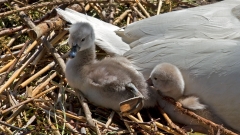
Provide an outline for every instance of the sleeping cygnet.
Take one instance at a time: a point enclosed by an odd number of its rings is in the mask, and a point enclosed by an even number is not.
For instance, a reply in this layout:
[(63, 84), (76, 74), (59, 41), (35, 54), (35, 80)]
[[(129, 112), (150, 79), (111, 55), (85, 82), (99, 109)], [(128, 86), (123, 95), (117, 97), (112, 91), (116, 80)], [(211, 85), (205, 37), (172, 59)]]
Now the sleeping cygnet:
[(193, 96), (186, 96), (188, 97), (183, 96), (184, 92), (184, 89), (185, 85), (183, 77), (180, 71), (176, 66), (169, 63), (162, 63), (155, 66), (150, 75), (148, 82), (149, 84), (154, 86), (154, 88), (160, 91), (162, 95), (166, 96), (171, 97), (182, 104), (183, 107), (193, 110), (201, 109), (205, 109), (205, 105), (204, 105), (200, 103), (198, 98)]
[[(200, 103), (198, 98), (194, 96), (185, 96), (183, 95), (184, 91), (184, 82), (183, 77), (179, 69), (175, 66), (169, 63), (162, 63), (160, 64), (159, 64), (153, 69), (147, 82), (154, 87), (154, 88), (162, 93), (162, 95), (171, 97), (182, 104), (183, 107), (191, 110), (197, 114), (210, 120), (214, 119), (212, 115), (206, 108), (206, 106)], [(173, 106), (175, 105), (170, 104), (166, 101), (159, 97), (158, 102), (163, 109), (169, 115), (173, 121), (184, 124), (193, 129), (196, 131), (198, 131), (202, 132), (207, 131), (205, 126), (204, 126), (196, 120), (192, 119), (191, 117), (181, 113)]]
[[(147, 85), (142, 74), (135, 69), (134, 69), (132, 64), (125, 58), (121, 57), (110, 58), (106, 58), (100, 61), (96, 60), (95, 47), (94, 43), (95, 39), (94, 30), (90, 24), (81, 22), (72, 25), (69, 30), (70, 34), (68, 43), (71, 48), (69, 55), (71, 59), (67, 61), (65, 74), (68, 82), (70, 86), (81, 91), (87, 99), (95, 105), (104, 107), (112, 109), (116, 111), (120, 111), (120, 105), (132, 98), (142, 99), (134, 105), (138, 110), (142, 108), (142, 106), (147, 107), (154, 106), (156, 102), (155, 93), (150, 93), (147, 88)], [(130, 108), (128, 114), (135, 110)]]

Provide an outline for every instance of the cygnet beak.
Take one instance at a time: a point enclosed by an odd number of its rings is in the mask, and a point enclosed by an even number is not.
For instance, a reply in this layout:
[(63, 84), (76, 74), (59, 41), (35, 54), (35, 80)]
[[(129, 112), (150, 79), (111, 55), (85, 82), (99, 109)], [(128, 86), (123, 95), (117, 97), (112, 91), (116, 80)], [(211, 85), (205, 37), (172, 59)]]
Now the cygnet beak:
[(146, 81), (146, 82), (148, 85), (149, 86), (153, 86), (153, 84), (151, 78), (149, 77)]
[(74, 58), (76, 56), (77, 50), (77, 45), (73, 45), (69, 54), (70, 59), (71, 58)]

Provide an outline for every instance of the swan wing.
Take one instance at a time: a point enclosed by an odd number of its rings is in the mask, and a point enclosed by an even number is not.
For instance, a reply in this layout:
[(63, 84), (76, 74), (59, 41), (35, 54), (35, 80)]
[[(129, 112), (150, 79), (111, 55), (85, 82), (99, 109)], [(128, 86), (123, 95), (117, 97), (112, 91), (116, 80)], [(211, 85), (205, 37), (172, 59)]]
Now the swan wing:
[(122, 37), (125, 42), (129, 43), (133, 43), (129, 45), (132, 47), (136, 45), (145, 43), (150, 41), (144, 37), (150, 37), (153, 39), (159, 39), (159, 38), (163, 39), (184, 38), (195, 38), (218, 39), (240, 39), (240, 20), (239, 22), (240, 14), (240, 0), (226, 0), (221, 2), (220, 2), (203, 6), (176, 11), (154, 16), (131, 24), (124, 29), (117, 31), (118, 35)]

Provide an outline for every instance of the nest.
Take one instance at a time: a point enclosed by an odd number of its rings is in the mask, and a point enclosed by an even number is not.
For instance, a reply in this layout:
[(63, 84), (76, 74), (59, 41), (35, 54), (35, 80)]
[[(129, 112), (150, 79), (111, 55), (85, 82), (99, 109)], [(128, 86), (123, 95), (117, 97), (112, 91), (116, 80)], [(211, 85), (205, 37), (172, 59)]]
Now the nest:
[[(149, 109), (144, 109), (134, 115), (128, 115), (124, 116), (108, 109), (95, 106), (87, 102), (83, 95), (72, 90), (65, 79), (64, 74), (65, 64), (69, 48), (66, 41), (68, 37), (68, 31), (64, 29), (68, 27), (67, 23), (58, 17), (54, 8), (58, 7), (63, 8), (68, 7), (78, 11), (95, 17), (118, 26), (125, 26), (133, 22), (161, 13), (184, 8), (193, 7), (197, 5), (207, 4), (207, 2), (192, 1), (184, 2), (179, 0), (151, 1), (119, 0), (115, 1), (107, 0), (96, 1), (70, 0), (55, 1), (51, 2), (34, 0), (27, 0), (23, 2), (16, 0), (2, 0), (0, 3), (0, 11), (1, 23), (0, 38), (1, 42), (0, 51), (0, 131), (1, 134), (138, 134), (188, 134), (182, 127), (185, 125), (173, 123), (166, 113), (159, 106)], [(200, 117), (194, 113), (181, 107), (174, 101), (166, 99), (183, 113), (192, 117), (209, 126), (210, 134), (217, 134), (213, 132), (217, 130), (228, 134), (236, 134), (219, 125)], [(96, 48), (97, 58), (101, 59), (108, 56), (102, 49)]]

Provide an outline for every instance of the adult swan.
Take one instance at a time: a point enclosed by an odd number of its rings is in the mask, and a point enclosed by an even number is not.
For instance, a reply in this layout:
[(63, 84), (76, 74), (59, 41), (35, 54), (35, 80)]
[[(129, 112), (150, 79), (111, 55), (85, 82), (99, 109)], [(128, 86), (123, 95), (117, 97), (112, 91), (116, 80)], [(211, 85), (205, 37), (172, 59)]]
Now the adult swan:
[[(239, 20), (240, 6), (240, 0), (227, 0), (215, 4), (199, 7), (173, 12), (156, 16), (131, 24), (123, 31), (117, 31), (118, 35), (124, 40), (119, 40), (119, 37), (113, 31), (118, 29), (115, 27), (107, 27), (108, 24), (90, 17), (73, 11), (69, 9), (65, 11), (58, 9), (58, 13), (66, 20), (72, 23), (83, 20), (88, 21), (98, 27), (94, 27), (96, 36), (96, 44), (101, 41), (99, 46), (105, 50), (108, 54), (122, 54), (132, 62), (136, 67), (140, 71), (144, 74), (145, 78), (148, 78), (151, 71), (156, 65), (162, 62), (166, 62), (171, 63), (179, 67), (183, 75), (186, 86), (185, 93), (191, 95), (196, 95), (217, 115), (222, 119), (225, 124), (240, 132), (240, 89), (240, 59), (240, 41), (237, 40), (240, 38), (240, 24)], [(133, 47), (130, 51), (126, 43), (128, 43)]]

